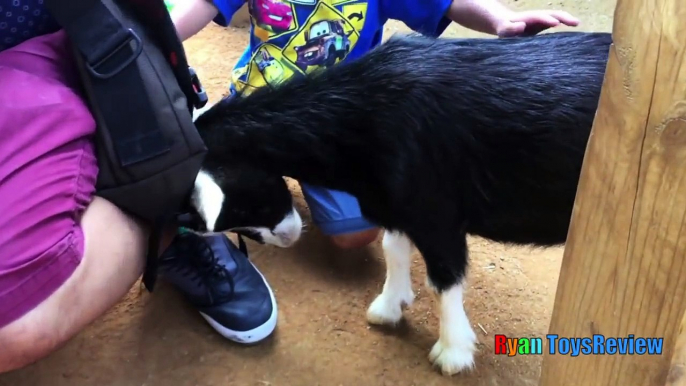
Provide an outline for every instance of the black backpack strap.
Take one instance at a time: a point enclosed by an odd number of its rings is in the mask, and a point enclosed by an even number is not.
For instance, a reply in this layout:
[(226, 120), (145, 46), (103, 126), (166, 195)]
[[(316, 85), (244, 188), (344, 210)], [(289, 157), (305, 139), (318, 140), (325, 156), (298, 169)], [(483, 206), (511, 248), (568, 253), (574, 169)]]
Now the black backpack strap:
[(203, 89), (195, 72), (189, 65), (185, 54), (183, 44), (178, 37), (175, 25), (173, 23), (163, 0), (120, 0), (120, 1), (136, 3), (131, 9), (140, 21), (144, 21), (146, 25), (155, 26), (148, 31), (153, 35), (160, 48), (164, 53), (173, 70), (181, 89), (187, 97), (189, 109), (191, 113), (193, 108), (199, 109), (205, 106), (208, 101), (208, 97)]
[(48, 8), (52, 15), (65, 30), (76, 48), (83, 58), (83, 62), (90, 80), (90, 93), (101, 115), (98, 124), (106, 122), (109, 130), (114, 134), (112, 143), (121, 165), (126, 166), (155, 157), (170, 150), (170, 145), (160, 130), (155, 114), (147, 97), (139, 72), (134, 66), (130, 66), (140, 54), (142, 49), (142, 42), (134, 30), (124, 27), (101, 0), (45, 0)]
[[(158, 156), (169, 151), (172, 146), (162, 132), (145, 89), (140, 73), (136, 67), (131, 65), (142, 52), (143, 43), (134, 30), (125, 27), (106, 5), (100, 0), (44, 0), (50, 13), (66, 32), (81, 57), (80, 63), (85, 69), (85, 87), (94, 108), (98, 125), (106, 125), (112, 136), (112, 145), (122, 167), (129, 166)], [(153, 288), (157, 271), (157, 258), (162, 229), (171, 216), (162, 216), (155, 221), (149, 241), (147, 261), (143, 281), (150, 292)]]
[(249, 258), (247, 247), (247, 246), (241, 234), (240, 233), (236, 233), (238, 239), (239, 245), (238, 244), (239, 250), (247, 257), (245, 258)]
[[(207, 104), (207, 97), (194, 71), (188, 67), (183, 48), (170, 17), (162, 0), (45, 0), (46, 8), (66, 32), (76, 50), (84, 84), (98, 126), (105, 125), (110, 135), (112, 149), (117, 158), (110, 162), (117, 162), (123, 168), (158, 157), (171, 150), (171, 141), (166, 137), (145, 87), (137, 61), (143, 50), (143, 44), (155, 44), (164, 54), (174, 73), (176, 79), (187, 100), (189, 112)], [(157, 259), (161, 233), (166, 225), (173, 222), (179, 208), (170, 208), (169, 212), (154, 219), (149, 240), (147, 261), (143, 281), (148, 290), (152, 292), (157, 274)], [(144, 42), (135, 30), (123, 24), (133, 16), (144, 27), (150, 27), (140, 32), (142, 36), (152, 35), (154, 39)]]
[(159, 249), (162, 233), (164, 230), (166, 225), (172, 223), (173, 225), (177, 215), (171, 213), (164, 216), (160, 216), (154, 223), (149, 240), (148, 251), (146, 258), (146, 264), (142, 279), (142, 282), (148, 291), (152, 292), (156, 283), (158, 268), (158, 257), (160, 253)]

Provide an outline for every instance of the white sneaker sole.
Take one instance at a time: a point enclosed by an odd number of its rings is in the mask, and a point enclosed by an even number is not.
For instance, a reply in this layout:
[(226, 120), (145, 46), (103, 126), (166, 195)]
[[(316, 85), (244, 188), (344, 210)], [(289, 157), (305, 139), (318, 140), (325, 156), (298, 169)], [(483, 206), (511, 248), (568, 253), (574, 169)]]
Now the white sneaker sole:
[(204, 313), (200, 312), (201, 316), (222, 336), (237, 343), (250, 344), (256, 343), (268, 337), (275, 329), (277, 322), (278, 310), (276, 301), (272, 290), (268, 283), (260, 271), (253, 264), (253, 266), (260, 275), (269, 292), (272, 304), (272, 312), (268, 320), (263, 324), (253, 329), (246, 331), (236, 331), (226, 328)]

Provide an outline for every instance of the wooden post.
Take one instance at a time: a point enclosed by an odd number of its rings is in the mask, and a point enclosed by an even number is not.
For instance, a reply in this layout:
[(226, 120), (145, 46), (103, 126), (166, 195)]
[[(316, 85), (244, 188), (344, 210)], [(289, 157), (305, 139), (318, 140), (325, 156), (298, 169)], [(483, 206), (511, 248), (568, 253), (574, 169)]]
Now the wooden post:
[(686, 314), (681, 323), (676, 341), (675, 348), (672, 357), (671, 365), (668, 374), (666, 386), (686, 386)]
[(670, 369), (672, 358), (683, 361), (683, 354), (674, 354), (679, 327), (686, 308), (686, 0), (618, 0), (613, 27), (614, 44), (611, 49), (599, 106), (586, 154), (562, 265), (549, 333), (572, 338), (590, 337), (599, 333), (606, 337), (664, 338), (662, 355), (654, 355), (549, 355), (546, 341), (540, 386), (664, 386), (669, 381), (673, 385), (684, 385), (686, 375), (674, 366)]

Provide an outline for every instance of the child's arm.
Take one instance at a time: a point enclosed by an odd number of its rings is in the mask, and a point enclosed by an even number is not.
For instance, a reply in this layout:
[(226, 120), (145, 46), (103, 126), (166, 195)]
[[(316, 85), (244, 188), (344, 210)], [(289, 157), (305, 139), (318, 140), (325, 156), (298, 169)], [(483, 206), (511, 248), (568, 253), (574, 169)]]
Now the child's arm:
[(470, 29), (503, 37), (528, 33), (533, 34), (561, 24), (576, 26), (580, 22), (575, 18), (564, 11), (529, 11), (517, 12), (509, 9), (496, 0), (380, 0), (383, 14), (386, 18), (402, 21), (409, 27), (415, 31), (426, 35), (439, 36), (452, 21)]
[(469, 29), (502, 37), (514, 36), (526, 33), (534, 34), (561, 24), (572, 26), (578, 25), (579, 21), (567, 12), (561, 11), (528, 11), (518, 12), (512, 11), (503, 5), (497, 0), (453, 0), (446, 14), (449, 19)]
[(210, 23), (216, 17), (218, 10), (210, 0), (185, 0), (183, 1), (178, 1), (171, 13), (171, 17), (176, 27), (180, 40), (184, 41), (197, 33)]
[(176, 27), (178, 35), (182, 41), (186, 40), (200, 31), (212, 21), (224, 26), (228, 25), (234, 14), (244, 5), (246, 0), (182, 0), (175, 4), (174, 8), (171, 13), (171, 17)]

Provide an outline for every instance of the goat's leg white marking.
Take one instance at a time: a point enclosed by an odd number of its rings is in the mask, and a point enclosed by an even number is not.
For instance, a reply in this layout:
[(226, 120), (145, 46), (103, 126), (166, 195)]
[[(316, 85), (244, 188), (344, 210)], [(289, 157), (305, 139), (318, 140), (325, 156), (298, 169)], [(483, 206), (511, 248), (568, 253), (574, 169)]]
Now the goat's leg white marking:
[(371, 304), (367, 312), (367, 321), (372, 324), (396, 324), (401, 320), (403, 307), (411, 305), (414, 299), (414, 293), (412, 289), (410, 260), (412, 248), (409, 238), (405, 234), (385, 231), (382, 242), (386, 266), (386, 278), (382, 292)]
[(474, 355), (477, 339), (464, 309), (463, 302), (463, 281), (454, 286), (443, 291), (439, 296), (440, 333), (439, 338), (430, 352), (429, 359), (435, 365), (440, 367), (443, 374), (452, 375), (474, 367)]

